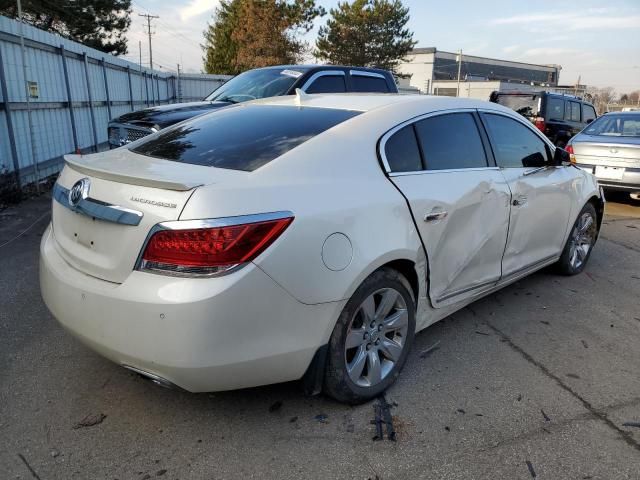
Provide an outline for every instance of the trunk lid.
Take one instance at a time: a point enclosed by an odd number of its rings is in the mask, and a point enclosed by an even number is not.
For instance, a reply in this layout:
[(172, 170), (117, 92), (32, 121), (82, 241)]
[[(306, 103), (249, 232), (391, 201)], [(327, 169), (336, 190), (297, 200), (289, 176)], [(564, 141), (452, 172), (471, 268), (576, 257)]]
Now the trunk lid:
[[(133, 269), (146, 239), (153, 226), (161, 222), (177, 220), (197, 186), (228, 181), (231, 177), (236, 178), (247, 173), (179, 163), (142, 156), (122, 148), (108, 152), (85, 156), (71, 155), (65, 157), (66, 164), (56, 183), (52, 208), (52, 225), (58, 251), (71, 266), (87, 274), (113, 283), (123, 283)], [(88, 189), (85, 199), (77, 206), (88, 205), (88, 209), (70, 206), (68, 193), (76, 183), (83, 179), (88, 179)], [(96, 213), (107, 211), (107, 216)]]
[(573, 139), (572, 144), (577, 163), (612, 166), (640, 168), (640, 142), (632, 143), (630, 139), (610, 137), (596, 136), (582, 134), (578, 137)]

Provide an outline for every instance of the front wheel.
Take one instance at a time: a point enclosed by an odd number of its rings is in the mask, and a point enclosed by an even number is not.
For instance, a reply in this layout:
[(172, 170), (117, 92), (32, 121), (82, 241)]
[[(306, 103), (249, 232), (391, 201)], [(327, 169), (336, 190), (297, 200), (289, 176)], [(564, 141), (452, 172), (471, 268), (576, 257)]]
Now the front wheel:
[(377, 396), (389, 387), (397, 378), (405, 362), (415, 334), (415, 302), (408, 282), (397, 271), (390, 269), (381, 269), (369, 276), (357, 290), (344, 307), (331, 336), (324, 385), (324, 391), (336, 400), (353, 404), (361, 403)]
[(584, 268), (589, 258), (598, 233), (597, 218), (596, 212), (594, 207), (591, 203), (587, 203), (583, 208), (574, 224), (557, 266), (560, 273), (567, 275), (574, 275), (580, 273)]

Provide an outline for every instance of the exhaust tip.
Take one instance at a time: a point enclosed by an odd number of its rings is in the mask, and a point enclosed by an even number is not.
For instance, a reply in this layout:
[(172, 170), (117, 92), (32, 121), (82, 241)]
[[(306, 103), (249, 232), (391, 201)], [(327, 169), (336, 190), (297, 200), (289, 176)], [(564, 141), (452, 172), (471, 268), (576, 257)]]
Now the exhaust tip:
[(138, 368), (123, 364), (122, 366), (126, 369), (135, 373), (139, 375), (145, 379), (150, 381), (156, 385), (160, 386), (164, 388), (175, 390), (182, 390), (182, 388), (174, 384), (168, 380), (155, 374), (148, 372)]

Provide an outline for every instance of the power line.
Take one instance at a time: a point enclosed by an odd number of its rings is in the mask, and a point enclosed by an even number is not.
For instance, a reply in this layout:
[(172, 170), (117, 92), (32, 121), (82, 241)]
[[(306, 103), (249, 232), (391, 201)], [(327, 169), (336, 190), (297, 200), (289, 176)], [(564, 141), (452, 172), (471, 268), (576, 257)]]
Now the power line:
[(148, 14), (138, 14), (139, 16), (144, 17), (146, 18), (147, 24), (147, 30), (149, 45), (149, 52), (150, 68), (153, 69), (153, 64), (152, 45), (151, 36), (152, 38), (151, 25), (151, 20), (159, 18), (160, 17), (156, 15), (152, 15), (147, 13)]
[[(200, 43), (196, 41), (173, 29), (165, 23), (159, 20), (156, 22), (163, 27), (162, 30), (163, 33), (166, 33), (184, 42), (189, 44), (189, 46), (193, 46), (194, 44), (200, 47)], [(149, 12), (149, 10), (139, 3), (133, 2), (131, 3), (143, 11)]]

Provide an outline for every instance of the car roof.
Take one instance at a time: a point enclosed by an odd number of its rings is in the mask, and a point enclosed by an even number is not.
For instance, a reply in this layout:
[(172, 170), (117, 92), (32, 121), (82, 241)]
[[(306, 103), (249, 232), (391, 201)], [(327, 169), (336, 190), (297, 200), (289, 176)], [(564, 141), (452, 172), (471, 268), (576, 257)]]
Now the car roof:
[(381, 72), (389, 72), (383, 69), (371, 67), (354, 66), (340, 65), (318, 64), (297, 64), (295, 65), (279, 65), (257, 68), (254, 70), (279, 69), (303, 69), (307, 71), (315, 69), (330, 70), (342, 69), (355, 70), (359, 70)]
[(331, 94), (308, 94), (273, 97), (249, 102), (245, 105), (275, 105), (297, 107), (303, 106), (323, 108), (328, 108), (366, 112), (385, 107), (401, 109), (408, 104), (421, 104), (425, 112), (440, 110), (467, 108), (474, 109), (481, 108), (502, 111), (512, 113), (511, 109), (491, 102), (467, 98), (411, 94), (353, 93), (333, 93)]
[(622, 115), (626, 116), (629, 115), (633, 115), (638, 116), (636, 115), (640, 114), (640, 110), (633, 110), (629, 111), (614, 111), (606, 112), (602, 115)]

